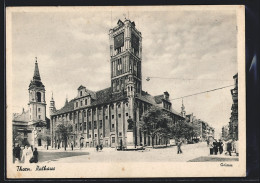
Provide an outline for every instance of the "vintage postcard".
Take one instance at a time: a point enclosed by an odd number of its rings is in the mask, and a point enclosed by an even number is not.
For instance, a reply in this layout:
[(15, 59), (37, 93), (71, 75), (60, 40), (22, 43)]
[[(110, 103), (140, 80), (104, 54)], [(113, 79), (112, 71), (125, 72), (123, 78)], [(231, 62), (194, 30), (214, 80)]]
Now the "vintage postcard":
[(89, 7), (7, 7), (6, 12), (7, 119), (6, 123), (7, 143), (7, 178), (86, 178), (101, 177), (106, 178), (139, 177), (242, 177), (246, 175), (246, 149), (245, 60), (245, 6), (141, 6)]

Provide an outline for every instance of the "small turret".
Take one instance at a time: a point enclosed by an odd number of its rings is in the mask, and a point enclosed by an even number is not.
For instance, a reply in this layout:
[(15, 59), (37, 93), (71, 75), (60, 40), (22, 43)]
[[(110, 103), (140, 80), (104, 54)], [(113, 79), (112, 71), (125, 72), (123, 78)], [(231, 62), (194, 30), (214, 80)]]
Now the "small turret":
[(51, 115), (56, 111), (55, 102), (53, 96), (53, 91), (52, 93), (52, 97), (50, 101), (50, 105), (49, 109), (50, 111), (50, 115)]
[(182, 102), (181, 113), (182, 117), (186, 118), (184, 117), (186, 117), (186, 113), (184, 103), (183, 105), (183, 100), (182, 98)]

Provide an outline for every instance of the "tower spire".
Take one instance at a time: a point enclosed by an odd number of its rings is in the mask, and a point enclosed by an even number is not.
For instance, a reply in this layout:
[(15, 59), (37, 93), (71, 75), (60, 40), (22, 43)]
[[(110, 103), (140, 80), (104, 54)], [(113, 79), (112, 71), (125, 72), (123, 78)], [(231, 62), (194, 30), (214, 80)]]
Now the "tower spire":
[(39, 70), (37, 61), (37, 57), (35, 57), (35, 66), (33, 80), (39, 80), (40, 81), (41, 80)]
[(185, 117), (186, 115), (185, 107), (183, 103), (183, 97), (182, 100), (182, 104), (181, 111), (182, 117)]

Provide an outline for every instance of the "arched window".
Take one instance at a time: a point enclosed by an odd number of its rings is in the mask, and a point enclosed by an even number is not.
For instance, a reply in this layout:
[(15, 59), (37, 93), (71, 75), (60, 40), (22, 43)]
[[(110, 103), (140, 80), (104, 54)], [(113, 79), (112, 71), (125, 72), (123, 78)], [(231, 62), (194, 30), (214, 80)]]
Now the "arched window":
[(39, 92), (37, 92), (37, 102), (41, 102), (41, 93)]

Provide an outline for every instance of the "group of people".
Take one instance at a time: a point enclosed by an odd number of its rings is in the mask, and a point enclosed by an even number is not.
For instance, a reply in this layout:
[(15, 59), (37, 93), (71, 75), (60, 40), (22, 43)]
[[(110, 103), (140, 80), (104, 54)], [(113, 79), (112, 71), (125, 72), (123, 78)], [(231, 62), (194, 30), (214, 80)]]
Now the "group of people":
[(210, 142), (210, 155), (217, 155), (218, 153), (221, 154), (223, 153), (223, 147), (224, 145), (222, 141), (221, 140), (220, 138), (218, 142), (215, 138), (211, 144)]
[(33, 150), (33, 146), (30, 146), (28, 145), (20, 147), (20, 146), (18, 143), (13, 149), (14, 163), (37, 163), (38, 161), (38, 153), (37, 148), (34, 148)]
[(97, 153), (99, 150), (99, 148), (102, 152), (103, 146), (101, 143), (100, 145), (96, 145), (96, 149)]
[(220, 156), (223, 152), (223, 151), (227, 152), (224, 154), (229, 154), (227, 155), (232, 156), (232, 152), (235, 152), (237, 156), (238, 154), (237, 147), (236, 143), (234, 139), (232, 140), (230, 140), (226, 142), (222, 142), (222, 141), (220, 138), (218, 142), (216, 139), (213, 139), (213, 142), (209, 142), (208, 140), (208, 146), (210, 146), (210, 155), (215, 155), (220, 154)]

